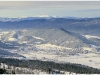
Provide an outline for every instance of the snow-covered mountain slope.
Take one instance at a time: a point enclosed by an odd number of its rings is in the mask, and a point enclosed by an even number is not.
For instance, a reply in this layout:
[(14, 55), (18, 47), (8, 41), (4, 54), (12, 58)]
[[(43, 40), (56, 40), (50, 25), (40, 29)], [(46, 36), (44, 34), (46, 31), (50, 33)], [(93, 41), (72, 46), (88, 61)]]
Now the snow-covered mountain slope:
[[(27, 59), (31, 59), (35, 60), (35, 59), (51, 61), (60, 62), (72, 62), (87, 65), (98, 68), (100, 68), (97, 66), (100, 62), (100, 61), (94, 60), (97, 59), (100, 57), (99, 55), (100, 51), (100, 47), (95, 44), (94, 41), (89, 40), (86, 35), (82, 35), (71, 32), (66, 30), (62, 28), (34, 28), (28, 29), (28, 28), (26, 29), (14, 29), (4, 30), (0, 30), (0, 38), (1, 42), (0, 43), (1, 57), (8, 58), (12, 58)], [(87, 61), (87, 63), (85, 62), (81, 62), (83, 59)], [(96, 65), (90, 65), (91, 64), (89, 63), (94, 64)], [(92, 61), (96, 61), (94, 62), (92, 62)], [(90, 63), (90, 59), (91, 61)], [(96, 64), (97, 62), (98, 64)]]
[[(87, 41), (85, 41), (83, 40), (87, 38), (82, 39), (84, 38), (78, 38), (82, 35), (76, 35), (78, 36), (72, 35), (74, 34), (70, 32), (65, 30), (62, 28), (46, 28), (42, 29), (41, 27), (41, 29), (35, 28), (36, 29), (31, 29), (21, 30), (17, 31), (19, 30), (15, 31), (10, 31), (7, 33), (2, 35), (3, 32), (1, 32), (1, 36), (2, 34), (1, 39), (2, 40), (3, 38), (3, 41), (11, 41), (9, 42), (13, 41), (14, 43), (14, 41), (23, 44), (21, 43), (31, 44), (35, 43), (40, 44), (48, 44), (60, 46), (71, 48), (87, 47), (89, 47), (87, 43), (86, 45)], [(84, 41), (84, 43), (82, 42)]]

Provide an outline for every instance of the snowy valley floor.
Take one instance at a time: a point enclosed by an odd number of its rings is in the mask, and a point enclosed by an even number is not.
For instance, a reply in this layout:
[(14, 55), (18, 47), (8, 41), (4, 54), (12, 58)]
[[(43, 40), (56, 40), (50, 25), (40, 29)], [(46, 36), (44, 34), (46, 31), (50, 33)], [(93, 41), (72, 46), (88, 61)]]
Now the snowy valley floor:
[(71, 55), (67, 56), (61, 56), (49, 54), (43, 53), (32, 52), (34, 53), (30, 52), (32, 53), (27, 54), (29, 53), (25, 54), (21, 54), (24, 56), (28, 59), (34, 59), (32, 60), (37, 59), (44, 61), (52, 61), (60, 63), (69, 63), (67, 62), (79, 64), (86, 65), (91, 67), (100, 69), (100, 59), (99, 61), (100, 57), (100, 54), (88, 53), (90, 54), (81, 54), (70, 56)]

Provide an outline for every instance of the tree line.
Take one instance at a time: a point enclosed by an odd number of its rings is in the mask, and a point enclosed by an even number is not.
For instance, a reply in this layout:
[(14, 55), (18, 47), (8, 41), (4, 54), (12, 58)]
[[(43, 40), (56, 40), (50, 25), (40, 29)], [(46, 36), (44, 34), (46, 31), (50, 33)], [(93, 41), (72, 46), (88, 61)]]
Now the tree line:
[[(72, 73), (71, 72), (79, 74), (100, 74), (100, 69), (95, 68), (83, 65), (74, 63), (56, 63), (51, 61), (47, 61), (33, 60), (22, 60), (7, 58), (0, 58), (0, 63), (6, 63), (8, 65), (17, 67), (28, 68), (33, 69), (37, 69), (47, 72), (48, 74), (51, 73), (55, 72), (56, 73), (60, 74), (61, 72), (60, 71), (68, 72)], [(57, 70), (59, 71), (54, 71)]]

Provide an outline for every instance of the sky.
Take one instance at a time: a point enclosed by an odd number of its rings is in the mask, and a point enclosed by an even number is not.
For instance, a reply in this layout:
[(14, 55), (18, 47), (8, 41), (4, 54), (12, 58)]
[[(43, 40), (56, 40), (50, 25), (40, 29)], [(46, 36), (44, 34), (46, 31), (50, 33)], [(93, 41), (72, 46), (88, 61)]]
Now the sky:
[(100, 1), (0, 1), (0, 17), (8, 17), (12, 18), (17, 17), (35, 17), (33, 16), (38, 17), (36, 16), (42, 17), (46, 17), (50, 16), (57, 17), (83, 17), (81, 18), (88, 17), (100, 17)]

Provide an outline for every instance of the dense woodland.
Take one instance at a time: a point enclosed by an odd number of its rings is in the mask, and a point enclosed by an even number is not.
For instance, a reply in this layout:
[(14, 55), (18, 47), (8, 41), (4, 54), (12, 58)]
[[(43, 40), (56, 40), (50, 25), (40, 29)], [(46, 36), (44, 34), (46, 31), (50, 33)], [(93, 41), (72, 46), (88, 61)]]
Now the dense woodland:
[(5, 69), (0, 69), (0, 74), (2, 74), (7, 73)]
[[(4, 58), (0, 58), (0, 63), (4, 63), (11, 66), (20, 67), (25, 68), (36, 69), (49, 73), (47, 74), (52, 73), (53, 73), (53, 71), (57, 70), (56, 73), (60, 74), (61, 72), (59, 71), (66, 71), (71, 73), (72, 72), (78, 74), (100, 74), (100, 69), (98, 69), (94, 68), (79, 64), (71, 63), (58, 63), (47, 61), (33, 60), (22, 60), (14, 59)], [(0, 69), (0, 73), (3, 73), (1, 72), (6, 70), (2, 69), (4, 70)]]

